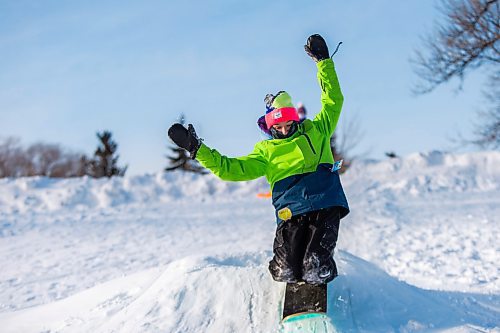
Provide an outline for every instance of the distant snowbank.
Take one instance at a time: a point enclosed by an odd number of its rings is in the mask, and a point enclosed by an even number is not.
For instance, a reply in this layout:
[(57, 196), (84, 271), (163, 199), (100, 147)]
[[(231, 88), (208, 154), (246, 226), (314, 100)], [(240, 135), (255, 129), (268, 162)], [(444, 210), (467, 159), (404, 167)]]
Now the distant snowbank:
[(350, 185), (359, 188), (363, 188), (372, 193), (378, 193), (384, 190), (389, 190), (395, 193), (406, 193), (416, 196), (434, 192), (465, 192), (469, 191), (480, 192), (500, 189), (500, 152), (493, 151), (457, 154), (445, 153), (437, 151), (426, 153), (415, 153), (406, 157), (390, 159), (380, 162), (371, 162), (367, 161), (354, 164), (344, 178)]
[(348, 249), (352, 253), (378, 265), (388, 273), (414, 285), (429, 289), (474, 291), (479, 293), (498, 292), (500, 280), (498, 272), (500, 230), (498, 226), (500, 213), (500, 152), (483, 152), (452, 154), (435, 152), (412, 154), (403, 158), (390, 159), (380, 162), (362, 162), (355, 165), (342, 179), (352, 209), (342, 225), (338, 246)]
[(120, 177), (96, 179), (85, 177), (81, 178), (57, 179), (38, 177), (11, 179), (0, 179), (0, 210), (5, 212), (52, 211), (66, 208), (81, 209), (114, 207), (122, 205), (147, 204), (167, 202), (188, 198), (192, 200), (232, 200), (246, 197), (260, 191), (267, 191), (269, 187), (264, 179), (250, 182), (235, 183), (222, 181), (212, 174), (203, 176), (190, 173), (176, 172), (172, 173), (162, 173), (120, 178)]
[[(104, 179), (81, 178), (67, 179), (52, 179), (41, 177), (10, 179), (0, 179), (0, 210), (5, 212), (52, 211), (63, 208), (84, 209), (97, 207), (102, 208), (124, 205), (145, 204), (168, 202), (185, 198), (192, 200), (221, 200), (254, 197), (257, 192), (266, 191), (270, 188), (264, 178), (248, 182), (224, 182), (211, 174), (203, 176), (189, 173), (173, 172), (120, 178)], [(369, 194), (378, 194), (382, 191), (389, 190), (394, 193), (407, 193), (416, 196), (431, 192), (487, 191), (500, 189), (500, 152), (484, 152), (461, 154), (453, 154), (438, 152), (431, 152), (425, 154), (417, 153), (406, 157), (376, 162), (361, 161), (353, 165), (343, 178), (347, 188)]]

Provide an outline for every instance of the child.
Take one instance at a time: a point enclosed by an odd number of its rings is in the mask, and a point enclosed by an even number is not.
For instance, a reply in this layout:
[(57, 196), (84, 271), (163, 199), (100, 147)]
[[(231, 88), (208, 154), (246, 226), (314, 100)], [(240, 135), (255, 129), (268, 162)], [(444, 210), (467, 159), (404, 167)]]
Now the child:
[(269, 265), (269, 269), (275, 281), (293, 283), (303, 281), (310, 284), (325, 284), (337, 277), (337, 269), (333, 258), (333, 254), (338, 235), (340, 219), (347, 215), (350, 210), (340, 182), (338, 171), (333, 168), (334, 162), (330, 146), (330, 140), (338, 121), (343, 103), (343, 99), (336, 73), (325, 42), (321, 36), (316, 34), (309, 37), (305, 46), (306, 52), (317, 64), (322, 106), (320, 113), (312, 120), (306, 119), (301, 122), (288, 93), (281, 91), (275, 95), (268, 94), (265, 99), (267, 111), (259, 122), (272, 138), (257, 143), (252, 153), (246, 156), (234, 158), (226, 157), (202, 143), (191, 124), (186, 128), (180, 124), (173, 124), (168, 131), (169, 137), (179, 146), (189, 151), (192, 158), (196, 158), (201, 164), (223, 180), (234, 181), (251, 180), (265, 175), (271, 186), (273, 204), (276, 210), (277, 226), (273, 249), (274, 256)]

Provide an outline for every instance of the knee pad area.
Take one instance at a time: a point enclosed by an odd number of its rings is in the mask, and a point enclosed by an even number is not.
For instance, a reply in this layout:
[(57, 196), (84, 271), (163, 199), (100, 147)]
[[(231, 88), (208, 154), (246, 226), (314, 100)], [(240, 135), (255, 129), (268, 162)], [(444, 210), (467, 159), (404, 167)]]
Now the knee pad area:
[(322, 284), (327, 283), (333, 280), (337, 275), (337, 270), (335, 262), (331, 256), (325, 257), (322, 258), (313, 253), (304, 258), (303, 266), (303, 275), (302, 277), (305, 282), (311, 284)]
[(269, 264), (269, 270), (274, 280), (278, 282), (296, 283), (300, 281), (299, 280), (295, 275), (293, 269), (285, 264), (280, 264), (274, 260), (272, 260)]

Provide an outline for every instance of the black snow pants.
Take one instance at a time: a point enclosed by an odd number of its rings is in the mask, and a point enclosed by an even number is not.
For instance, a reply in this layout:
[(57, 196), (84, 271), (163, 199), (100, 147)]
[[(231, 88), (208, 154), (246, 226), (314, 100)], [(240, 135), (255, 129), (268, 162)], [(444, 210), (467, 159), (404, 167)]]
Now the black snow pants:
[(336, 206), (295, 216), (279, 225), (276, 231), (273, 248), (274, 256), (269, 265), (269, 269), (275, 281), (293, 283), (303, 281), (310, 284), (321, 284), (331, 282), (337, 275), (337, 270), (333, 255), (337, 240), (340, 221), (340, 210)]

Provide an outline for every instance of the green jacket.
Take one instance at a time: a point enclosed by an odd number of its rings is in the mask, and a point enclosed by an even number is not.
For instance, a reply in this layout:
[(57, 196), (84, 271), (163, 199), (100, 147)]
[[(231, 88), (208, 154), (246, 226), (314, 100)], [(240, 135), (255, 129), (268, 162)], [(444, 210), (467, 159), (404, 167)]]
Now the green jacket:
[(307, 119), (300, 124), (297, 132), (292, 136), (285, 139), (273, 139), (258, 142), (251, 153), (246, 156), (233, 158), (222, 155), (216, 150), (202, 144), (197, 153), (196, 158), (201, 164), (223, 180), (232, 181), (241, 181), (250, 180), (265, 176), (272, 187), (279, 181), (294, 175), (315, 172), (319, 164), (333, 164), (334, 162), (330, 146), (330, 139), (337, 125), (343, 103), (343, 99), (333, 61), (329, 58), (317, 63), (318, 72), (317, 76), (321, 89), (321, 112), (312, 120)]

